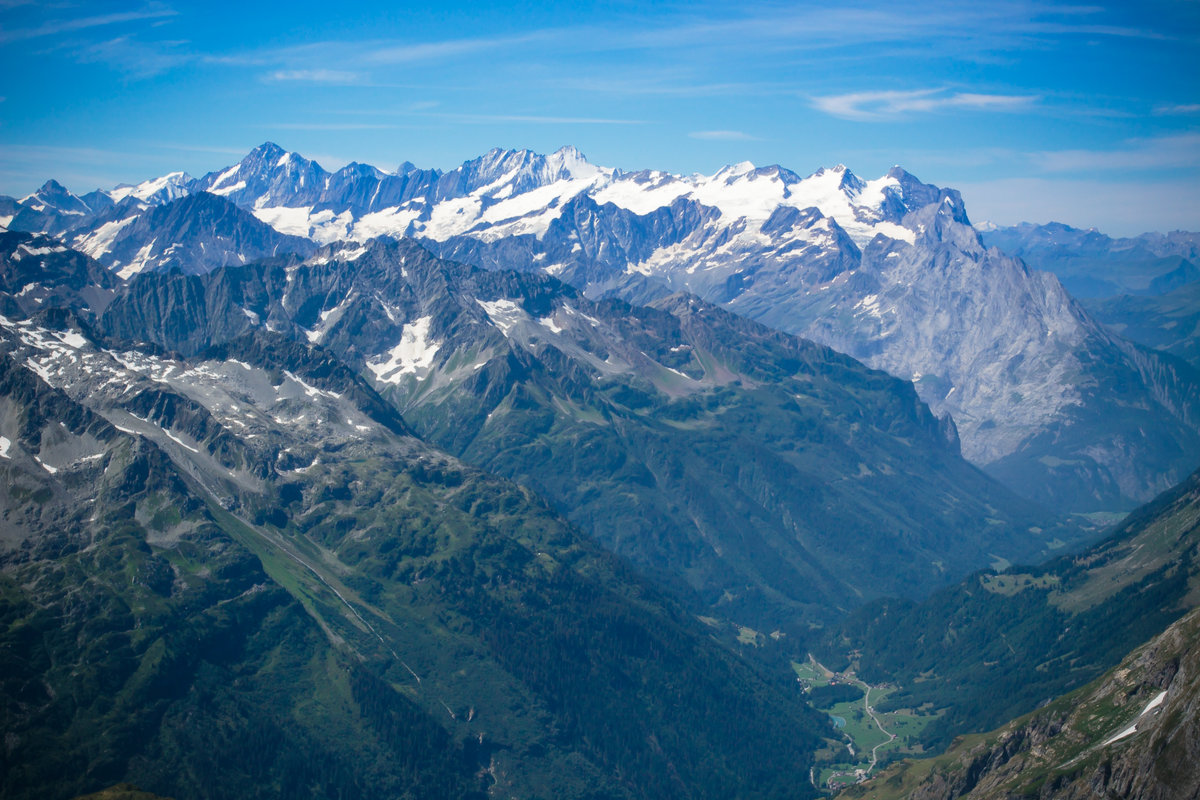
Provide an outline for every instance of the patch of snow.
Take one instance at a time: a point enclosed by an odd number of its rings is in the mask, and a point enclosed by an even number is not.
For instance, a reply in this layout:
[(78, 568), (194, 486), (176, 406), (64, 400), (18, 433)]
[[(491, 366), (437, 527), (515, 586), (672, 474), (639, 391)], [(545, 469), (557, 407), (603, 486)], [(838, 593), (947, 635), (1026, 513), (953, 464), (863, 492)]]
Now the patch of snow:
[(430, 339), (431, 316), (425, 316), (405, 325), (402, 330), (400, 342), (384, 354), (366, 365), (380, 382), (397, 384), (403, 375), (416, 373), (431, 366), (442, 342)]
[(215, 188), (208, 189), (210, 193), (224, 196), (244, 189), (247, 185), (245, 181), (240, 181), (228, 187)]
[[(875, 231), (884, 235), (892, 239), (904, 241), (911, 245), (915, 243), (916, 236), (915, 232), (898, 224), (886, 221), (881, 221), (874, 225)], [(894, 253), (889, 253), (889, 257), (895, 255)]]
[(169, 439), (190, 451), (198, 454), (200, 451), (196, 448), (189, 445), (166, 429), (162, 428), (163, 432)]
[(48, 368), (39, 363), (30, 357), (26, 360), (25, 365), (28, 369), (36, 374), (46, 383), (52, 385), (52, 376)]
[(135, 186), (127, 185), (121, 185), (105, 193), (115, 202), (119, 202), (127, 197), (132, 197), (145, 202), (156, 200), (162, 202), (169, 202), (187, 194), (187, 184), (191, 182), (191, 177), (183, 172), (173, 172), (166, 175), (145, 181)]
[(12, 442), (6, 437), (0, 435), (0, 458), (11, 459), (9, 452)]
[(506, 337), (514, 327), (522, 322), (530, 320), (528, 313), (520, 306), (512, 300), (504, 299), (493, 301), (486, 301), (477, 299), (477, 303), (483, 308), (492, 322)]
[(133, 215), (120, 220), (106, 222), (90, 234), (76, 240), (76, 248), (95, 258), (98, 258), (110, 252), (116, 237), (120, 230), (138, 218), (141, 215)]
[[(240, 168), (240, 163), (234, 165), (218, 176), (212, 185), (214, 187), (221, 186), (226, 181), (231, 179), (236, 175)], [(213, 188), (208, 191), (213, 191)]]
[(1106, 746), (1129, 736), (1137, 732), (1138, 722), (1150, 712), (1161, 705), (1168, 691), (1164, 690), (1153, 698), (1149, 702), (1136, 719), (1134, 723), (1105, 741), (1102, 746)]
[(32, 256), (39, 256), (57, 252), (65, 252), (68, 248), (61, 246), (31, 247), (21, 243), (19, 249)]
[(433, 209), (429, 221), (421, 226), (422, 233), (432, 239), (442, 241), (473, 227), (479, 217), (482, 205), (481, 197), (470, 195), (466, 197), (449, 199), (437, 204)]
[[(312, 206), (298, 207), (259, 207), (255, 206), (251, 211), (256, 218), (280, 233), (308, 238), (312, 232)], [(327, 212), (331, 218), (333, 212)]]
[(142, 247), (129, 264), (117, 272), (118, 276), (126, 280), (145, 269), (147, 265), (154, 246), (157, 241), (157, 237)]
[(291, 372), (286, 370), (284, 372), (285, 376), (299, 385), (309, 397), (325, 397), (335, 399), (341, 398), (341, 394), (332, 391), (319, 389), (309, 384)]
[(594, 327), (600, 327), (601, 325), (599, 320), (576, 309), (568, 304), (564, 304), (563, 309), (566, 313), (580, 317), (587, 321)]
[(875, 318), (882, 320), (883, 318), (878, 295), (872, 294), (864, 297), (855, 305), (855, 309)]
[(665, 173), (651, 173), (651, 180), (658, 180), (654, 183), (630, 176), (613, 181), (591, 196), (600, 205), (610, 203), (638, 215), (645, 215), (668, 205), (691, 191), (691, 186), (684, 180)]
[(56, 332), (57, 337), (63, 342), (74, 349), (80, 349), (84, 347), (88, 344), (87, 340), (80, 334), (74, 331), (66, 331), (64, 332)]

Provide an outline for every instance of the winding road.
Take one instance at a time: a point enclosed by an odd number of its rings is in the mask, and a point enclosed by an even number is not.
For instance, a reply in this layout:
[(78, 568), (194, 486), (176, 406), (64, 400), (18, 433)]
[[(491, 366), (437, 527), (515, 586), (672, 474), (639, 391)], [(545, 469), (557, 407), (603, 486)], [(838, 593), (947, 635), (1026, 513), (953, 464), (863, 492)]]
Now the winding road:
[[(869, 777), (878, 765), (878, 750), (894, 741), (898, 736), (884, 728), (880, 718), (875, 712), (870, 700), (872, 690), (882, 688), (872, 686), (855, 677), (843, 676), (843, 679), (861, 688), (864, 693), (863, 701), (864, 709), (881, 733), (888, 739), (872, 747), (869, 765), (864, 769), (864, 776)], [(822, 673), (828, 675), (835, 674), (816, 661), (810, 654), (809, 658), (812, 664)], [(852, 737), (843, 730), (843, 734), (850, 742), (848, 747), (852, 756), (854, 755), (854, 742)]]
[(870, 693), (873, 687), (857, 679), (853, 679), (855, 683), (865, 688), (864, 699), (864, 708), (868, 714), (875, 723), (881, 733), (888, 737), (887, 741), (879, 743), (872, 748), (871, 753), (871, 760), (866, 772), (868, 777), (876, 767), (878, 762), (877, 752), (879, 748), (889, 744), (896, 739), (896, 735), (886, 730), (883, 726), (879, 718), (875, 713), (870, 703)]

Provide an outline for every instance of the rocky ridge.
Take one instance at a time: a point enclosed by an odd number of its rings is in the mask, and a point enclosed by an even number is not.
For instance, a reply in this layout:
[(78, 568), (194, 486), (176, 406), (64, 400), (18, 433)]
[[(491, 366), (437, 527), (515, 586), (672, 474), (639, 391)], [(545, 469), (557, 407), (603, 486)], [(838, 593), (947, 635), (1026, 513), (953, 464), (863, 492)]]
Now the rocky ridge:
[[(57, 190), (27, 201), (44, 216), (10, 225), (68, 232), (70, 242), (132, 274), (136, 262), (113, 254), (101, 230), (133, 218), (185, 187), (222, 196), (280, 232), (317, 242), (364, 241), (379, 235), (417, 237), (440, 254), (485, 267), (548, 271), (592, 295), (615, 294), (641, 302), (683, 289), (789, 333), (807, 336), (910, 381), (936, 413), (954, 417), (967, 456), (1030, 497), (1077, 510), (1125, 508), (1146, 500), (1191, 472), (1200, 443), (1199, 381), (1190, 367), (1130, 345), (1098, 326), (1053, 278), (983, 245), (957, 192), (924, 184), (900, 168), (867, 182), (840, 166), (804, 177), (783, 168), (736, 164), (709, 176), (678, 176), (656, 171), (628, 172), (592, 165), (571, 147), (546, 156), (524, 151), (495, 150), (446, 173), (404, 165), (393, 174), (355, 163), (331, 173), (299, 155), (265, 143), (237, 164), (189, 182), (181, 176), (103, 195), (125, 211), (88, 214)], [(168, 260), (137, 260), (138, 267), (165, 268)], [(148, 231), (129, 240), (144, 247), (153, 242)]]

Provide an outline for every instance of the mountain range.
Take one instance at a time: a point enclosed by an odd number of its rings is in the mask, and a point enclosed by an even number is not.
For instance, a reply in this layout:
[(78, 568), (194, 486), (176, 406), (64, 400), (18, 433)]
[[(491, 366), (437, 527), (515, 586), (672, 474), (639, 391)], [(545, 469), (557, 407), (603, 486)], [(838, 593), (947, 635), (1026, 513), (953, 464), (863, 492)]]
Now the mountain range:
[[(982, 243), (956, 192), (922, 184), (899, 167), (869, 183), (839, 167), (809, 176), (740, 164), (708, 177), (600, 169), (569, 148), (548, 156), (499, 149), (449, 172), (351, 165), (332, 174), (296, 154), (265, 144), (238, 164), (197, 179), (181, 174), (77, 197), (53, 181), (26, 199), (0, 201), (0, 425), (0, 654), (6, 738), (0, 773), (4, 796), (67, 798), (122, 781), (176, 797), (812, 797), (823, 757), (845, 748), (828, 718), (797, 691), (788, 662), (809, 653), (889, 687), (886, 703), (935, 711), (920, 743), (948, 753), (930, 771), (898, 766), (873, 786), (937, 797), (1086, 790), (1084, 784), (1155, 798), (1193, 773), (1164, 773), (1163, 753), (1191, 748), (1194, 632), (1196, 546), (1197, 472), (1082, 551), (1093, 531), (1062, 511), (1121, 508), (1195, 464), (1196, 372), (1176, 357), (1133, 344), (1098, 323), (1049, 275)], [(951, 738), (1029, 713), (1001, 731), (952, 745)]]
[(1134, 237), (1112, 238), (1094, 229), (1081, 229), (1058, 223), (1039, 225), (1025, 223), (1015, 226), (1003, 227), (987, 224), (978, 225), (983, 241), (1022, 259), (1032, 268), (1054, 273), (1071, 293), (1078, 298), (1100, 300), (1122, 295), (1161, 295), (1200, 280), (1200, 234), (1178, 231), (1167, 233), (1149, 233)]
[[(1050, 276), (983, 244), (957, 192), (924, 184), (900, 168), (867, 182), (840, 166), (804, 177), (781, 167), (730, 166), (711, 176), (679, 176), (657, 171), (626, 172), (592, 165), (573, 147), (545, 156), (526, 151), (494, 150), (447, 172), (404, 165), (392, 173), (355, 163), (331, 173), (297, 154), (265, 143), (235, 165), (196, 179), (177, 173), (139, 185), (76, 197), (52, 182), (21, 202), (7, 225), (14, 229), (63, 234), (65, 241), (127, 277), (144, 270), (200, 271), (289, 251), (306, 255), (318, 244), (366, 241), (380, 235), (413, 237), (441, 256), (486, 268), (545, 272), (575, 286), (588, 297), (618, 296), (639, 304), (683, 290), (785, 332), (801, 334), (913, 383), (936, 414), (953, 417), (965, 456), (1026, 497), (1072, 511), (1119, 510), (1147, 500), (1190, 473), (1200, 448), (1200, 382), (1193, 368), (1123, 339), (1099, 324)], [(210, 222), (189, 228), (179, 222), (201, 212), (165, 210), (190, 201), (207, 210)], [(243, 213), (224, 209), (201, 195), (225, 199)]]
[(328, 350), (370, 382), (424, 439), (479, 467), (517, 481), (551, 500), (568, 518), (644, 570), (695, 594), (702, 606), (771, 630), (803, 618), (803, 627), (883, 593), (916, 597), (996, 558), (1024, 559), (1082, 535), (1056, 516), (1016, 497), (960, 458), (953, 427), (929, 413), (911, 386), (818, 345), (773, 331), (689, 296), (670, 296), (643, 308), (614, 299), (595, 301), (549, 275), (477, 269), (437, 259), (410, 241), (376, 240), (364, 246), (329, 247), (306, 261), (219, 269), (201, 276), (143, 275), (107, 307), (97, 324), (113, 336), (189, 356), (261, 328)]

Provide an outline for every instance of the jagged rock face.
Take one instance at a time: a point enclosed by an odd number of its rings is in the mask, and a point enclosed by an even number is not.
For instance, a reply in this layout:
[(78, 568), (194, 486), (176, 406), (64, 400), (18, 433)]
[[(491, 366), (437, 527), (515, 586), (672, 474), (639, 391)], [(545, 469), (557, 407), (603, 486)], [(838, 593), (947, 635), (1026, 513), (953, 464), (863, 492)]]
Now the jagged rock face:
[(47, 308), (69, 308), (93, 318), (105, 309), (122, 281), (102, 265), (50, 237), (16, 232), (0, 232), (0, 312), (10, 316), (25, 317)]
[(1119, 498), (1146, 498), (1166, 489), (1194, 467), (1200, 400), (1194, 373), (1185, 366), (1137, 348), (1094, 323), (1050, 274), (1033, 272), (994, 249), (984, 249), (973, 231), (946, 209), (927, 207), (906, 217), (906, 224), (921, 231), (914, 246), (878, 239), (865, 248), (858, 276), (872, 287), (869, 295), (849, 282), (830, 290), (829, 306), (854, 308), (851, 318), (822, 315), (801, 332), (893, 374), (912, 377), (923, 399), (938, 413), (949, 413), (958, 425), (965, 455), (1007, 482), (1048, 503), (1071, 508), (1100, 507)]
[[(235, 165), (188, 184), (190, 191), (215, 191), (282, 233), (325, 243), (387, 235), (419, 238), (440, 255), (491, 269), (543, 270), (596, 296), (614, 295), (639, 302), (686, 290), (783, 331), (813, 338), (916, 384), (920, 395), (939, 413), (954, 417), (967, 456), (1029, 497), (1075, 511), (1132, 507), (1181, 479), (1196, 466), (1194, 452), (1200, 452), (1200, 377), (1172, 362), (1132, 347), (1099, 328), (1054, 279), (982, 245), (957, 192), (924, 184), (898, 166), (875, 181), (864, 181), (841, 166), (804, 177), (783, 168), (736, 164), (709, 176), (678, 176), (656, 171), (629, 173), (590, 164), (572, 147), (550, 155), (496, 149), (443, 174), (406, 165), (392, 174), (354, 163), (332, 174), (313, 162), (268, 142)], [(78, 245), (102, 261), (109, 257), (110, 239), (134, 212), (109, 210), (102, 228), (85, 215), (51, 215), (53, 224), (81, 231)], [(237, 261), (228, 247), (219, 259), (193, 251), (188, 270)], [(153, 243), (147, 230), (131, 237), (124, 263)], [(1143, 244), (1147, 248), (1186, 247), (1178, 236)], [(135, 187), (132, 194), (150, 198), (162, 180)], [(269, 249), (305, 251), (293, 241)]]

